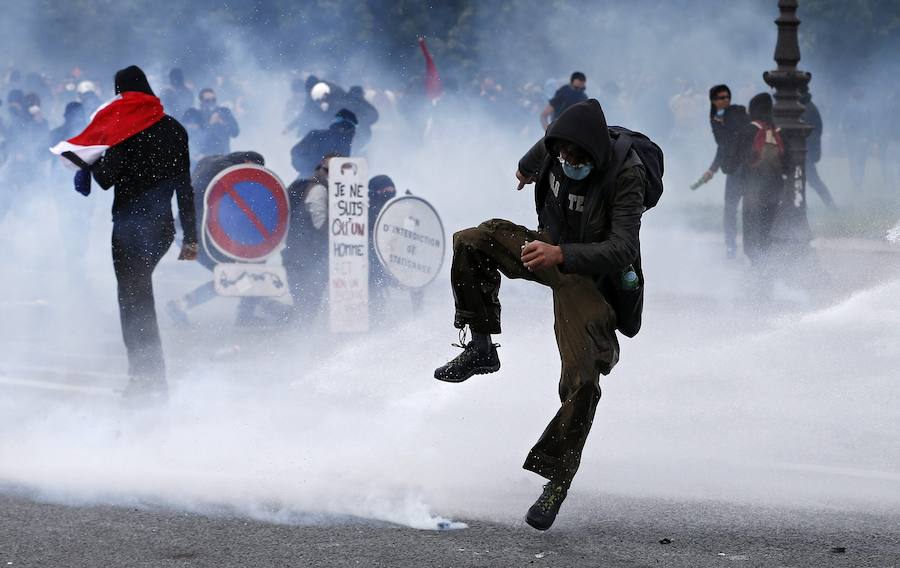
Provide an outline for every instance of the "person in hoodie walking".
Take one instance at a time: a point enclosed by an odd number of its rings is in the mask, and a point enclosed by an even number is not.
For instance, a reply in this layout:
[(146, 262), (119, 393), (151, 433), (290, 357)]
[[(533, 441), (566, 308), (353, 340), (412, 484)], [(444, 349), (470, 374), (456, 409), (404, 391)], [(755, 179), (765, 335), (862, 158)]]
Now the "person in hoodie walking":
[(75, 178), (76, 190), (85, 195), (90, 193), (91, 176), (104, 189), (115, 188), (113, 204), (112, 259), (118, 286), (118, 299), (122, 333), (128, 357), (129, 383), (124, 395), (129, 398), (165, 398), (167, 394), (165, 366), (155, 307), (152, 280), (153, 270), (174, 241), (175, 230), (171, 201), (176, 195), (184, 240), (179, 260), (196, 260), (198, 249), (194, 206), (189, 169), (188, 139), (186, 132), (176, 119), (164, 114), (162, 105), (152, 90), (143, 71), (136, 65), (117, 71), (115, 78), (116, 98), (98, 110), (85, 132), (50, 149), (81, 168)]
[(823, 120), (817, 106), (813, 101), (807, 84), (801, 91), (801, 97), (800, 101), (805, 107), (801, 121), (813, 127), (807, 139), (807, 155), (805, 172), (808, 185), (814, 189), (825, 205), (831, 209), (836, 209), (836, 204), (827, 186), (820, 176), (817, 170), (817, 164), (821, 160), (822, 150)]
[[(561, 406), (527, 457), (523, 467), (549, 480), (541, 495), (529, 510), (525, 522), (539, 530), (547, 530), (555, 519), (578, 467), (600, 396), (599, 377), (610, 372), (619, 359), (615, 312), (598, 285), (606, 275), (619, 273), (631, 264), (640, 265), (639, 232), (644, 205), (645, 172), (643, 164), (635, 151), (630, 149), (621, 167), (613, 165), (613, 144), (602, 108), (594, 98), (571, 106), (549, 127), (545, 135), (518, 163), (519, 190), (534, 181), (539, 223), (537, 231), (498, 218), (454, 234), (451, 279), (455, 301), (454, 326), (459, 329), (463, 353), (435, 371), (435, 379), (460, 383), (475, 375), (499, 371), (499, 357), (491, 336), (501, 332), (499, 292), (501, 277), (529, 280), (552, 288), (556, 336), (562, 367), (559, 386)], [(465, 343), (466, 327), (472, 332), (472, 340)]]

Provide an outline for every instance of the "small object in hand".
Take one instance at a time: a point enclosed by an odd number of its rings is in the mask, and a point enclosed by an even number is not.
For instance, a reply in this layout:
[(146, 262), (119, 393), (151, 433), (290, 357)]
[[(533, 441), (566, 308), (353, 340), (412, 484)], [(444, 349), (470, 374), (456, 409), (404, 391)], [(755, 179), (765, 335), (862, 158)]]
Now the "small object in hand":
[(85, 196), (89, 196), (91, 189), (91, 175), (90, 170), (84, 169), (79, 169), (74, 176), (74, 187), (77, 192)]
[(846, 547), (841, 546), (831, 547), (831, 552), (834, 553), (840, 554), (842, 553), (846, 553)]

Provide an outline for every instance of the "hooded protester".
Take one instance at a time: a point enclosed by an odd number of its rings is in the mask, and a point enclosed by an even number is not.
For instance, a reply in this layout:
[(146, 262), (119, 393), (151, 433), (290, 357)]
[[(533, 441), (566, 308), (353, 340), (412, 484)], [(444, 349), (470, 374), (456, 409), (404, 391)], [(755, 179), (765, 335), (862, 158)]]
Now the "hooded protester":
[(83, 105), (86, 116), (91, 117), (102, 104), (102, 102), (97, 92), (96, 87), (92, 81), (81, 81), (77, 87), (78, 99)]
[(454, 323), (464, 341), (466, 325), (473, 335), (461, 354), (435, 372), (435, 379), (460, 383), (474, 375), (499, 371), (500, 361), (490, 335), (501, 333), (499, 292), (501, 275), (540, 283), (553, 291), (556, 336), (562, 365), (559, 389), (561, 407), (527, 457), (523, 467), (549, 480), (541, 496), (529, 510), (525, 522), (540, 531), (551, 527), (577, 470), (600, 396), (599, 377), (610, 372), (619, 359), (616, 316), (600, 285), (607, 277), (618, 278), (633, 265), (640, 275), (639, 232), (644, 205), (645, 169), (635, 150), (629, 149), (620, 167), (612, 161), (614, 147), (600, 103), (593, 99), (571, 105), (548, 129), (545, 136), (518, 162), (519, 189), (535, 181), (535, 200), (540, 224), (537, 231), (497, 218), (454, 234), (451, 279), (456, 307)]
[[(392, 179), (386, 175), (377, 175), (370, 179), (368, 184), (369, 204), (369, 288), (369, 300), (370, 310), (379, 315), (383, 315), (387, 290), (394, 282), (393, 278), (387, 273), (382, 265), (378, 260), (374, 245), (375, 229), (375, 224), (381, 211), (387, 203), (397, 195), (395, 185)], [(371, 321), (377, 321), (382, 318), (375, 317)]]
[[(196, 233), (202, 235), (206, 192), (210, 184), (217, 175), (229, 167), (243, 164), (265, 166), (265, 161), (262, 155), (253, 151), (239, 151), (224, 155), (206, 156), (199, 161), (191, 177), (194, 190), (194, 204), (197, 224)], [(181, 324), (189, 324), (188, 312), (208, 302), (217, 296), (214, 281), (209, 281), (181, 297), (166, 304), (166, 311), (175, 322)], [(237, 325), (247, 325), (258, 322), (254, 313), (258, 298), (243, 297), (238, 305)], [(212, 257), (206, 247), (200, 247), (197, 259), (200, 264), (212, 272), (218, 263), (233, 261), (223, 257)]]
[(354, 139), (354, 141), (358, 152), (366, 148), (371, 140), (372, 134), (372, 127), (379, 119), (379, 114), (376, 108), (366, 100), (363, 88), (359, 86), (353, 86), (349, 90), (342, 104), (356, 116), (358, 122)]
[(775, 127), (773, 113), (773, 99), (769, 93), (760, 93), (753, 97), (748, 106), (751, 124), (742, 131), (741, 144), (746, 161), (744, 179), (745, 188), (742, 219), (743, 227), (743, 244), (744, 252), (755, 265), (763, 261), (772, 244), (772, 231), (783, 185), (783, 167), (784, 146), (779, 129)]
[(20, 142), (27, 158), (34, 159), (44, 157), (45, 146), (50, 130), (49, 125), (43, 113), (40, 97), (35, 93), (28, 93), (23, 100), (23, 104), (25, 111), (25, 118), (22, 128), (22, 134)]
[(291, 319), (298, 325), (304, 326), (313, 323), (322, 311), (324, 299), (328, 284), (328, 210), (328, 189), (329, 159), (340, 156), (333, 152), (324, 155), (308, 173), (309, 177), (299, 177), (287, 187), (290, 207), (290, 223), (282, 255), (283, 265), (286, 271), (293, 304)]
[(190, 88), (186, 85), (183, 71), (179, 68), (172, 68), (169, 74), (170, 85), (163, 92), (161, 97), (166, 113), (175, 117), (181, 117), (192, 105), (194, 99), (194, 95)]
[(326, 154), (335, 154), (343, 156), (350, 156), (357, 125), (357, 118), (354, 113), (346, 109), (342, 109), (334, 116), (334, 121), (327, 130), (312, 130), (291, 149), (291, 158), (293, 167), (302, 176), (307, 175), (314, 170)]
[(836, 207), (834, 200), (827, 186), (818, 174), (817, 165), (821, 158), (822, 148), (823, 122), (818, 106), (812, 101), (812, 97), (807, 84), (801, 92), (800, 102), (804, 105), (805, 109), (801, 118), (803, 122), (812, 127), (812, 130), (807, 138), (807, 157), (805, 171), (807, 182), (816, 192), (825, 204), (832, 209)]
[(189, 170), (188, 135), (176, 119), (164, 114), (161, 103), (152, 90), (143, 71), (135, 65), (116, 72), (115, 78), (115, 98), (98, 110), (84, 132), (55, 146), (52, 150), (81, 168), (76, 175), (76, 189), (86, 195), (90, 193), (90, 175), (104, 189), (115, 188), (112, 210), (112, 258), (118, 286), (118, 299), (123, 338), (128, 356), (130, 382), (124, 394), (129, 398), (146, 396), (165, 398), (167, 391), (164, 361), (153, 296), (152, 273), (174, 240), (175, 230), (171, 201), (176, 195), (184, 240), (179, 260), (193, 260), (197, 258), (198, 245), (193, 198)]
[(66, 105), (64, 112), (64, 123), (60, 126), (52, 130), (50, 134), (50, 147), (54, 146), (59, 143), (75, 136), (83, 130), (87, 124), (87, 119), (85, 114), (83, 105), (79, 102), (71, 102)]

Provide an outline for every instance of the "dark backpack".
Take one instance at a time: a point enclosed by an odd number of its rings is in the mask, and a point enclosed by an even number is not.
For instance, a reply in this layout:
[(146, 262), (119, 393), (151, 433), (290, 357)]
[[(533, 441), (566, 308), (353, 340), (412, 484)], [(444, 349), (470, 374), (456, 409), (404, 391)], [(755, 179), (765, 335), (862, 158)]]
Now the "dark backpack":
[[(606, 192), (608, 201), (613, 198), (615, 180), (626, 161), (632, 148), (643, 163), (645, 171), (644, 206), (646, 211), (656, 206), (663, 192), (664, 157), (661, 148), (644, 134), (617, 126), (610, 126), (609, 130), (613, 145), (613, 160)], [(601, 290), (610, 303), (616, 314), (618, 331), (628, 337), (634, 337), (641, 329), (644, 289), (644, 276), (642, 271), (640, 254), (633, 264), (638, 277), (639, 287), (635, 290), (624, 289), (622, 282), (622, 274), (618, 272), (605, 276), (600, 283)]]

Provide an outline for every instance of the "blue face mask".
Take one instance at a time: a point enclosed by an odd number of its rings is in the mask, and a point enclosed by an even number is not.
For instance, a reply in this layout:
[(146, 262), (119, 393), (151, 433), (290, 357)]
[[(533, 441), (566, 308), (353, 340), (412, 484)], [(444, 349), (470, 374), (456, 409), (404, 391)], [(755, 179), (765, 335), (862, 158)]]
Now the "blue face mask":
[(573, 166), (560, 157), (559, 159), (564, 173), (567, 177), (573, 180), (582, 180), (590, 174), (593, 168), (593, 164), (589, 163), (579, 166)]

